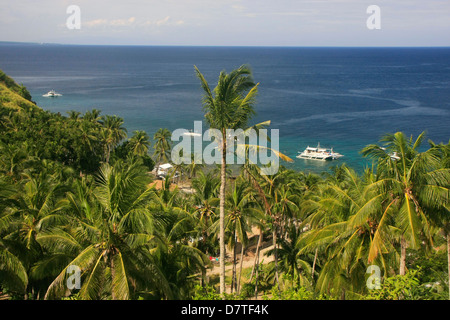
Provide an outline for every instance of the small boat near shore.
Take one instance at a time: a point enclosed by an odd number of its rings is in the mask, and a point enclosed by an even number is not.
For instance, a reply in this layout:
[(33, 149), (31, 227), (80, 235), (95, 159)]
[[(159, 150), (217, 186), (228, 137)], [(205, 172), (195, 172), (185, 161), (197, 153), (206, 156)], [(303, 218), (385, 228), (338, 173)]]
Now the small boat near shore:
[(43, 97), (55, 97), (62, 96), (62, 94), (57, 93), (53, 90), (50, 90), (49, 92), (43, 95)]
[(324, 148), (320, 147), (320, 142), (317, 147), (312, 147), (308, 146), (305, 150), (297, 155), (297, 158), (303, 159), (318, 160), (324, 161), (335, 160), (340, 158), (344, 156), (343, 155), (334, 151), (333, 148), (327, 149), (329, 148)]

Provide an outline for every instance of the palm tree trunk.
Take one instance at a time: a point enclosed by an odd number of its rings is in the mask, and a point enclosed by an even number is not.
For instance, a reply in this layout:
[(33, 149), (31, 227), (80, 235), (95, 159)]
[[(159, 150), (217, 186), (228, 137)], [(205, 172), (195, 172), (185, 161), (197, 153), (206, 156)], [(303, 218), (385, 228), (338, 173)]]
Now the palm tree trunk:
[(222, 135), (222, 153), (221, 174), (220, 197), (220, 201), (219, 208), (220, 212), (219, 223), (219, 235), (220, 239), (219, 243), (220, 247), (220, 254), (219, 258), (220, 266), (220, 294), (225, 294), (225, 227), (224, 223), (225, 213), (225, 194), (226, 172), (226, 139), (225, 130), (223, 130)]
[(311, 274), (312, 282), (314, 285), (314, 280), (315, 268), (318, 255), (318, 248), (316, 248), (315, 253), (314, 259), (313, 262), (312, 270)]
[[(115, 268), (112, 257), (111, 259), (110, 257), (109, 265), (111, 274), (111, 278), (114, 279), (115, 279)], [(111, 299), (113, 300), (117, 300), (117, 298), (115, 294), (115, 290), (113, 288), (111, 291)]]
[(401, 248), (400, 265), (400, 269), (399, 274), (401, 275), (405, 275), (406, 269), (406, 241), (404, 237), (405, 236), (402, 236), (401, 241)]
[(236, 247), (237, 243), (236, 238), (236, 230), (234, 230), (233, 233), (234, 244), (233, 247), (233, 263), (232, 274), (231, 293), (233, 293), (233, 292), (236, 287)]
[(255, 292), (254, 290), (255, 295), (255, 299), (257, 299), (258, 293), (258, 285), (259, 269), (259, 251), (257, 255), (256, 254), (257, 263), (254, 265), (256, 265), (255, 278), (256, 279), (255, 284)]
[(237, 292), (239, 295), (240, 291), (240, 286), (242, 273), (243, 261), (244, 250), (244, 246), (245, 245), (241, 244), (240, 265), (239, 270), (239, 275), (237, 285)]
[(205, 217), (205, 227), (202, 232), (203, 240), (203, 244), (205, 249), (205, 253), (208, 254), (208, 247), (206, 245), (206, 241), (209, 236), (207, 229), (208, 223), (208, 214), (206, 214)]
[(450, 232), (448, 232), (446, 237), (447, 239), (447, 250), (448, 266), (448, 274), (449, 278), (448, 282), (449, 288), (449, 301), (450, 299)]
[(251, 283), (253, 276), (254, 276), (257, 264), (257, 261), (259, 264), (259, 258), (261, 243), (262, 243), (263, 233), (261, 228), (259, 228), (259, 234), (257, 246), (255, 254), (254, 264), (252, 270), (249, 283), (250, 282)]
[(105, 162), (108, 163), (109, 163), (110, 155), (111, 151), (111, 147), (108, 143), (105, 157)]
[(275, 282), (278, 288), (279, 289), (280, 289), (279, 285), (278, 268), (278, 263), (277, 242), (277, 229), (276, 225), (274, 225), (273, 236), (274, 258), (275, 266)]

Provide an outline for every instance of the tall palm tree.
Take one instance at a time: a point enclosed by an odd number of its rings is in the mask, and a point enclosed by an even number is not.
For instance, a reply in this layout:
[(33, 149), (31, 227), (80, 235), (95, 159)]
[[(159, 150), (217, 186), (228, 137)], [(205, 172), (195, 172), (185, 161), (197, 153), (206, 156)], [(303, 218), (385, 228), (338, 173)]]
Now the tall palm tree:
[(273, 240), (274, 244), (275, 260), (275, 272), (277, 273), (275, 278), (278, 279), (278, 251), (277, 242), (278, 234), (279, 232), (281, 242), (286, 242), (285, 236), (286, 230), (289, 230), (292, 225), (292, 218), (296, 217), (299, 209), (298, 204), (298, 196), (290, 190), (289, 185), (284, 185), (277, 188), (273, 200), (273, 207), (272, 212), (275, 213), (273, 217), (274, 219), (274, 227), (273, 233), (274, 237)]
[(261, 181), (256, 185), (261, 188), (260, 195), (262, 197), (266, 207), (266, 220), (270, 223), (272, 232), (272, 239), (274, 250), (271, 252), (274, 254), (275, 268), (275, 275), (274, 280), (278, 286), (279, 285), (278, 272), (278, 262), (277, 249), (278, 245), (277, 241), (279, 236), (283, 237), (282, 229), (284, 222), (285, 215), (293, 208), (297, 206), (292, 200), (297, 197), (289, 191), (290, 186), (296, 181), (292, 179), (291, 172), (282, 167), (274, 175), (252, 175)]
[(258, 240), (256, 248), (254, 263), (249, 281), (251, 283), (255, 275), (256, 277), (255, 294), (255, 298), (257, 297), (258, 287), (258, 276), (259, 266), (260, 250), (262, 243), (267, 217), (271, 216), (271, 207), (268, 201), (269, 197), (263, 188), (265, 181), (262, 176), (260, 168), (255, 164), (251, 164), (247, 158), (245, 163), (241, 170), (241, 176), (254, 188), (249, 194), (257, 205), (253, 208), (259, 211), (258, 215), (260, 219), (253, 222), (255, 226), (257, 226), (259, 230)]
[(248, 234), (251, 230), (251, 221), (254, 213), (251, 200), (249, 185), (244, 181), (235, 181), (233, 189), (227, 196), (227, 207), (226, 226), (229, 231), (229, 243), (230, 247), (233, 247), (233, 266), (232, 277), (231, 292), (239, 290), (237, 275), (236, 260), (236, 248), (238, 241), (241, 245), (239, 278), (242, 272), (243, 253), (248, 242)]
[(228, 75), (224, 70), (220, 73), (217, 85), (213, 92), (210, 88), (208, 83), (197, 67), (195, 67), (196, 74), (200, 80), (204, 92), (203, 103), (203, 109), (205, 113), (205, 118), (211, 128), (220, 130), (222, 136), (219, 146), (222, 161), (221, 164), (221, 178), (220, 193), (219, 197), (220, 201), (219, 210), (220, 214), (219, 219), (220, 224), (219, 229), (220, 255), (219, 259), (220, 265), (220, 294), (225, 293), (225, 201), (226, 179), (226, 167), (227, 141), (226, 129), (232, 129), (245, 128), (251, 117), (255, 114), (253, 106), (257, 92), (257, 85), (253, 82), (251, 70), (246, 66), (242, 66), (232, 71)]

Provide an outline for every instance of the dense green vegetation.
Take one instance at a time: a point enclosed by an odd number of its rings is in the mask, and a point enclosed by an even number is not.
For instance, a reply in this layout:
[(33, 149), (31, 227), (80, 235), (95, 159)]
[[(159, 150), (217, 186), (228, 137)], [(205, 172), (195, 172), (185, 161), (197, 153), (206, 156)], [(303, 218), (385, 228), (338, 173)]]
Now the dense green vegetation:
[[(219, 168), (208, 168), (194, 164), (173, 166), (182, 176), (176, 180), (169, 177), (156, 187), (151, 170), (170, 159), (170, 131), (161, 128), (152, 139), (144, 131), (135, 131), (129, 139), (122, 119), (92, 110), (83, 114), (72, 110), (66, 116), (45, 111), (34, 105), (27, 90), (0, 72), (0, 299), (223, 299), (244, 299), (256, 296), (262, 299), (449, 299), (450, 202), (450, 144), (435, 144), (429, 140), (426, 150), (423, 134), (413, 140), (400, 132), (383, 136), (379, 145), (368, 145), (361, 154), (374, 160), (373, 169), (367, 168), (361, 174), (343, 164), (321, 175), (293, 171), (282, 167), (274, 175), (262, 175), (259, 167), (246, 163), (234, 177), (225, 164)], [(203, 102), (208, 122), (212, 127), (246, 127), (253, 110), (251, 106), (256, 87), (251, 80), (249, 70), (245, 68), (219, 76), (218, 87), (213, 92), (197, 70), (205, 95)], [(378, 289), (368, 289), (369, 266), (378, 266), (381, 276)], [(72, 266), (77, 266), (81, 272), (80, 288), (69, 288)], [(209, 273), (214, 264), (209, 257), (221, 257), (220, 278)], [(241, 266), (242, 256), (251, 252), (254, 260), (250, 268)], [(228, 122), (219, 120), (226, 110)], [(390, 156), (394, 151), (400, 157), (397, 161)], [(226, 278), (225, 265), (231, 266)], [(239, 115), (239, 123), (230, 123)], [(233, 110), (223, 109), (228, 103)], [(189, 187), (188, 193), (181, 185)], [(270, 248), (262, 254), (263, 247)]]

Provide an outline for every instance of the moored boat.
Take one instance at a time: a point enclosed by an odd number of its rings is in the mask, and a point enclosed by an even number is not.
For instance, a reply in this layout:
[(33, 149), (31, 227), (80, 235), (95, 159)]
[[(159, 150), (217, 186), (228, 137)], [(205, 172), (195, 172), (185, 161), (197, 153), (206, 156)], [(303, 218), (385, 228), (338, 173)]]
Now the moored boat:
[(326, 161), (331, 160), (335, 160), (340, 158), (344, 156), (343, 155), (334, 151), (332, 147), (331, 149), (325, 148), (321, 148), (319, 143), (317, 147), (312, 147), (308, 146), (305, 150), (297, 155), (297, 158), (304, 159), (319, 160)]

